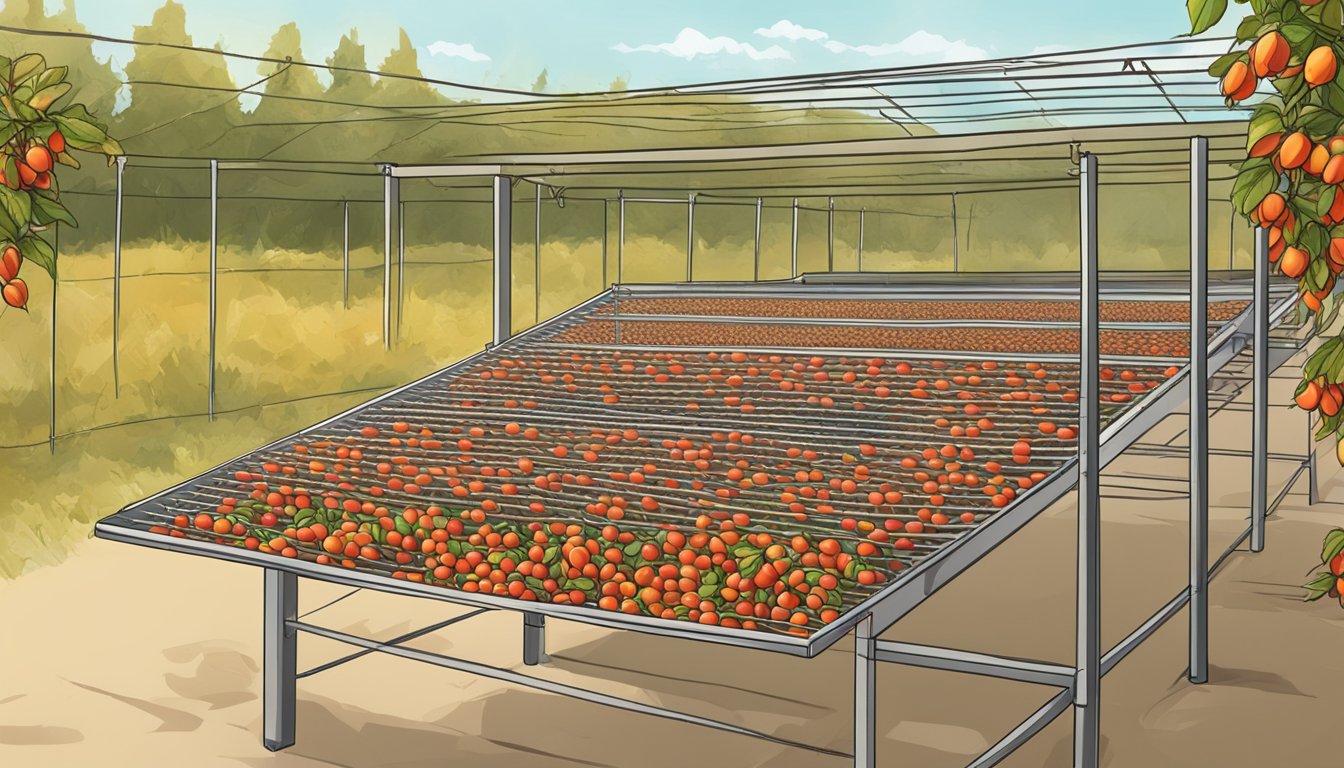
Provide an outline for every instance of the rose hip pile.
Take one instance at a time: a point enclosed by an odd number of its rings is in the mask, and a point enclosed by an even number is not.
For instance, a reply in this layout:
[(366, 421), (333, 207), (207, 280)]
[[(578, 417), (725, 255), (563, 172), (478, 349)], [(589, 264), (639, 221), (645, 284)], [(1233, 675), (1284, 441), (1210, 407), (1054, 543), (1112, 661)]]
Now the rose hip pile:
[[(522, 351), (504, 349), (282, 444), (240, 460), (193, 489), (194, 508), (181, 495), (160, 500), (152, 530), (336, 568), (358, 569), (451, 589), (731, 627), (809, 634), (894, 579), (906, 568), (997, 513), (1076, 453), (1077, 368), (1070, 364), (760, 354), (614, 351), (579, 353), (555, 344)], [(1102, 371), (1103, 414), (1107, 419), (1176, 373), (1176, 368), (1140, 366)]]

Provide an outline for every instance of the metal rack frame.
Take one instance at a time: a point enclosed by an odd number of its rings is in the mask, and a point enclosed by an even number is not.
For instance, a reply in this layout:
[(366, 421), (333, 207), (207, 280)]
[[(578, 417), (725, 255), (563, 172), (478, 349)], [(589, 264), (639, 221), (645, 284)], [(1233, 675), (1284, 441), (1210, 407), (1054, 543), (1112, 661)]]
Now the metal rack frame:
[[(1191, 297), (1190, 359), (1174, 376), (1102, 429), (1098, 409), (1099, 376), (1081, 376), (1079, 452), (991, 519), (945, 545), (904, 572), (902, 576), (806, 638), (633, 616), (578, 606), (529, 603), (477, 593), (467, 593), (151, 533), (128, 519), (138, 508), (192, 486), (198, 477), (137, 503), (98, 523), (95, 532), (103, 538), (264, 567), (264, 744), (273, 751), (294, 743), (296, 680), (374, 650), (618, 708), (705, 726), (846, 758), (861, 768), (874, 766), (877, 744), (874, 728), (878, 663), (897, 663), (1053, 686), (1060, 691), (970, 765), (990, 767), (1072, 706), (1075, 714), (1075, 766), (1097, 766), (1100, 679), (1187, 604), (1191, 606), (1190, 678), (1201, 683), (1207, 676), (1207, 497), (1191, 492), (1191, 583), (1115, 646), (1103, 652), (1100, 643), (1099, 474), (1107, 465), (1189, 396), (1192, 401), (1191, 431), (1192, 492), (1207, 469), (1207, 412), (1197, 413), (1207, 402), (1206, 381), (1249, 345), (1254, 357), (1253, 499), (1249, 525), (1228, 551), (1250, 538), (1253, 552), (1263, 548), (1265, 516), (1273, 509), (1266, 498), (1267, 378), (1293, 351), (1268, 345), (1269, 330), (1295, 307), (1296, 294), (1270, 291), (1265, 233), (1258, 230), (1251, 305), (1202, 343), (1207, 331), (1207, 141), (1192, 139), (1191, 283), (1188, 291), (1124, 282), (1114, 295)], [(835, 752), (730, 724), (626, 700), (501, 668), (402, 647), (405, 641), (489, 609), (523, 612), (523, 660), (528, 666), (545, 662), (545, 617), (812, 658), (852, 631), (856, 641), (854, 741), (852, 753)], [(879, 635), (1077, 485), (1079, 492), (1078, 628), (1076, 664), (1065, 665), (882, 640)], [(299, 576), (391, 593), (435, 598), (473, 608), (472, 612), (384, 643), (299, 621), (296, 582)], [(492, 176), (495, 202), (495, 307), (493, 341), (486, 351), (305, 430), (318, 429), (372, 405), (406, 393), (439, 376), (468, 367), (495, 348), (538, 339), (625, 289), (614, 289), (510, 339), (511, 178), (494, 167), (469, 166), (456, 173)], [(1079, 178), (1081, 269), (1071, 287), (1058, 276), (1042, 276), (1043, 286), (1021, 288), (1024, 295), (1079, 298), (1082, 311), (1080, 369), (1096, 371), (1101, 360), (1099, 303), (1105, 286), (1097, 266), (1097, 156), (1083, 153)], [(312, 633), (361, 648), (359, 652), (301, 674), (297, 669), (297, 634)], [(695, 285), (695, 290), (721, 294), (778, 295), (825, 287), (856, 278), (836, 275), (757, 285)], [(431, 177), (436, 170), (387, 167), (386, 253), (389, 272), (399, 177)], [(936, 278), (905, 292), (936, 288), (941, 296), (989, 296), (961, 278), (956, 288)], [(887, 297), (902, 293), (874, 277), (858, 293)], [(1221, 281), (1212, 292), (1233, 296), (1236, 281)], [(635, 292), (678, 294), (678, 288), (633, 288)], [(261, 452), (294, 439), (290, 436), (264, 447)]]

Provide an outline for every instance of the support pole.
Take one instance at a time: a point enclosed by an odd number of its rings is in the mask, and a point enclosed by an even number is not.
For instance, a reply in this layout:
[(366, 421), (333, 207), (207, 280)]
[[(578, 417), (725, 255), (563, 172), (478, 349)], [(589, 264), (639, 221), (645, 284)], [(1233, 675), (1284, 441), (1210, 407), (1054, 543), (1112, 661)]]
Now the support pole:
[(384, 271), (382, 313), (382, 330), (385, 350), (390, 350), (392, 341), (391, 330), (391, 291), (394, 220), (399, 196), (398, 179), (392, 175), (392, 165), (384, 165)]
[(625, 200), (623, 195), (623, 191), (618, 191), (618, 242), (617, 265), (617, 284), (623, 283), (623, 256), (625, 237)]
[(1079, 472), (1078, 505), (1076, 682), (1074, 688), (1074, 768), (1094, 768), (1098, 765), (1100, 712), (1099, 707), (1101, 658), (1100, 637), (1100, 517), (1099, 328), (1099, 289), (1097, 239), (1097, 157), (1086, 152), (1080, 159), (1080, 250), (1081, 256), (1080, 295), (1081, 317), (1078, 459)]
[(1205, 683), (1208, 678), (1208, 340), (1207, 332), (1208, 290), (1208, 140), (1204, 137), (1193, 137), (1190, 146), (1190, 318), (1189, 479), (1189, 583), (1190, 589), (1189, 622), (1189, 680), (1194, 683)]
[(609, 200), (604, 198), (602, 202), (602, 233), (601, 256), (601, 273), (602, 275), (601, 286), (604, 291), (608, 286), (608, 251), (609, 229), (608, 212), (609, 214)]
[(1313, 415), (1309, 412), (1306, 419), (1307, 431), (1307, 464), (1308, 486), (1308, 505), (1315, 505), (1319, 498), (1316, 441), (1314, 435)]
[[(51, 300), (51, 341), (49, 375), (49, 450), (54, 453), (57, 427), (56, 420), (57, 377), (56, 369), (57, 361), (58, 317), (57, 310), (58, 277), (53, 275), (53, 280)], [(58, 263), (60, 222), (53, 222), (53, 265)]]
[(798, 200), (795, 196), (792, 201), (792, 224), (791, 247), (791, 277), (797, 277), (799, 273), (798, 251), (799, 215)]
[(859, 214), (858, 245), (857, 250), (857, 271), (863, 272), (863, 253), (864, 237), (865, 217), (866, 209), (861, 207)]
[(535, 665), (547, 662), (549, 658), (545, 651), (545, 615), (524, 612), (523, 655), (524, 665)]
[(210, 232), (209, 255), (209, 338), (208, 419), (213, 421), (215, 409), (216, 391), (217, 311), (218, 243), (217, 215), (218, 203), (218, 161), (213, 159), (209, 161), (210, 183)]
[(541, 223), (542, 186), (536, 183), (535, 190), (534, 255), (534, 325), (539, 323), (541, 290), (540, 283)]
[(827, 222), (828, 244), (828, 253), (827, 272), (834, 272), (834, 201), (833, 197), (828, 197), (828, 218)]
[(876, 737), (875, 728), (877, 647), (871, 614), (860, 620), (855, 629), (855, 646), (854, 661), (855, 665), (853, 765), (857, 768), (874, 768), (876, 761)]
[(343, 305), (345, 309), (349, 309), (349, 269), (350, 265), (349, 232), (349, 201), (343, 201), (343, 259), (342, 263), (343, 277)]
[(400, 202), (399, 195), (399, 179), (398, 181), (397, 226), (397, 292), (396, 315), (396, 337), (398, 341), (402, 338), (403, 311), (405, 292), (405, 272), (404, 203)]
[(1269, 317), (1269, 290), (1268, 229), (1257, 227), (1254, 234), (1253, 335), (1252, 470), (1251, 520), (1250, 551), (1261, 552), (1265, 546), (1266, 519), (1268, 512), (1268, 394), (1269, 380), (1268, 357)]
[(690, 193), (688, 197), (687, 261), (686, 278), (686, 282), (693, 282), (694, 235), (695, 193)]
[(498, 346), (512, 335), (512, 276), (512, 253), (511, 244), (512, 222), (512, 180), (510, 176), (496, 175), (493, 179), (492, 190), (493, 214), (493, 296), (492, 345)]
[(753, 274), (753, 281), (760, 281), (761, 252), (761, 229), (763, 202), (762, 197), (756, 198), (754, 232), (754, 251)]
[(297, 618), (297, 576), (292, 573), (267, 567), (264, 572), (263, 665), (263, 744), (269, 751), (277, 751), (291, 746), (295, 740), (297, 633), (288, 623)]
[(1234, 269), (1235, 243), (1235, 236), (1237, 217), (1237, 212), (1234, 204), (1229, 214), (1229, 241), (1228, 264), (1228, 270), (1231, 271)]
[(959, 238), (958, 234), (957, 197), (957, 192), (951, 193), (951, 211), (952, 233), (953, 259), (953, 273), (959, 273)]
[(116, 158), (116, 180), (115, 203), (113, 286), (112, 362), (114, 381), (114, 397), (119, 397), (119, 342), (121, 279), (121, 265), (123, 202), (123, 179), (126, 162), (126, 156), (119, 154)]

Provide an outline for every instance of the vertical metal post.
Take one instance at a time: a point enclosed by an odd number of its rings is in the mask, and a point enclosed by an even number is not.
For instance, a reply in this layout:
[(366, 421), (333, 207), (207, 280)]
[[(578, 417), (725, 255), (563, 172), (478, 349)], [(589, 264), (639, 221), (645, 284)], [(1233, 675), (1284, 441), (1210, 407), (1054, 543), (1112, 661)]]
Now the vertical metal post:
[(398, 188), (397, 219), (397, 293), (396, 316), (396, 337), (399, 341), (402, 336), (402, 324), (405, 289), (405, 272), (404, 203), (400, 202)]
[(688, 196), (687, 262), (686, 275), (686, 282), (693, 282), (694, 231), (695, 194), (691, 192)]
[(953, 273), (959, 273), (959, 244), (957, 206), (956, 202), (957, 198), (957, 192), (952, 192), (951, 197), (952, 246), (953, 248)]
[(608, 251), (609, 229), (608, 212), (609, 214), (609, 200), (604, 198), (602, 202), (602, 232), (601, 255), (601, 271), (602, 277), (601, 286), (604, 291), (608, 286)]
[(512, 252), (511, 245), (512, 223), (512, 180), (510, 176), (496, 175), (493, 179), (492, 191), (493, 209), (493, 296), (492, 345), (499, 345), (512, 335), (512, 277)]
[(1204, 137), (1193, 137), (1190, 146), (1190, 298), (1189, 387), (1189, 516), (1189, 680), (1194, 683), (1206, 683), (1208, 676), (1208, 339), (1207, 335), (1208, 289), (1208, 140)]
[[(53, 274), (53, 280), (51, 300), (51, 342), (49, 368), (49, 450), (54, 453), (56, 436), (57, 358), (58, 323), (57, 306), (58, 277)], [(53, 264), (57, 263), (59, 254), (59, 222), (53, 222)]]
[(1237, 212), (1234, 204), (1229, 214), (1229, 241), (1228, 264), (1228, 270), (1231, 271), (1234, 269), (1235, 243), (1235, 236), (1237, 217)]
[(1306, 420), (1307, 430), (1307, 448), (1308, 504), (1313, 505), (1317, 503), (1319, 497), (1318, 486), (1317, 453), (1317, 444), (1314, 434), (1315, 428), (1313, 424), (1313, 414), (1308, 411)]
[(863, 253), (864, 237), (865, 217), (866, 209), (861, 207), (859, 214), (858, 245), (857, 250), (857, 271), (863, 272)]
[(1076, 647), (1076, 679), (1074, 689), (1074, 768), (1094, 768), (1098, 765), (1100, 713), (1099, 706), (1101, 650), (1100, 645), (1100, 559), (1099, 348), (1099, 287), (1097, 241), (1097, 157), (1087, 152), (1080, 157), (1080, 299), (1081, 313), (1078, 462), (1079, 466)]
[(350, 264), (349, 233), (349, 201), (343, 201), (343, 259), (342, 263), (343, 277), (343, 305), (345, 309), (349, 309), (349, 268)]
[(873, 630), (873, 618), (869, 615), (860, 620), (855, 629), (855, 664), (853, 765), (857, 768), (874, 768), (876, 761), (875, 709), (876, 705), (876, 637)]
[(1268, 513), (1267, 459), (1268, 423), (1268, 394), (1269, 380), (1268, 357), (1269, 319), (1269, 290), (1268, 229), (1257, 227), (1254, 235), (1253, 342), (1252, 466), (1251, 523), (1250, 548), (1252, 552), (1262, 552), (1265, 546), (1266, 517)]
[(541, 290), (540, 283), (541, 223), (542, 186), (536, 183), (535, 190), (534, 257), (534, 325), (539, 323)]
[(391, 286), (392, 274), (393, 224), (399, 192), (398, 187), (398, 179), (392, 175), (392, 165), (383, 165), (384, 179), (384, 272), (382, 306), (382, 331), (385, 351), (391, 349)]
[(760, 281), (761, 243), (761, 228), (763, 201), (761, 197), (756, 198), (754, 230), (754, 258), (753, 281)]
[(116, 176), (113, 281), (113, 298), (112, 361), (114, 380), (114, 397), (119, 397), (119, 330), (121, 283), (122, 221), (123, 203), (123, 179), (126, 162), (126, 155), (117, 155), (116, 160)]
[(622, 190), (618, 190), (618, 242), (617, 265), (617, 284), (623, 283), (623, 254), (625, 238), (625, 201)]
[(791, 277), (797, 277), (799, 273), (798, 268), (798, 247), (799, 217), (798, 198), (794, 197), (792, 201), (792, 224), (791, 247)]
[(827, 272), (834, 272), (834, 201), (833, 197), (828, 197), (828, 218), (827, 223), (828, 245), (827, 255), (828, 253)]
[(523, 655), (524, 665), (537, 665), (550, 660), (545, 651), (545, 615), (524, 612)]
[(217, 275), (218, 261), (218, 232), (217, 228), (218, 188), (218, 161), (212, 158), (209, 162), (210, 184), (210, 232), (209, 255), (209, 337), (208, 420), (214, 420), (216, 392)]
[(289, 623), (297, 617), (297, 575), (272, 568), (265, 568), (264, 575), (263, 659), (263, 743), (268, 750), (277, 751), (291, 746), (295, 739), (297, 632)]

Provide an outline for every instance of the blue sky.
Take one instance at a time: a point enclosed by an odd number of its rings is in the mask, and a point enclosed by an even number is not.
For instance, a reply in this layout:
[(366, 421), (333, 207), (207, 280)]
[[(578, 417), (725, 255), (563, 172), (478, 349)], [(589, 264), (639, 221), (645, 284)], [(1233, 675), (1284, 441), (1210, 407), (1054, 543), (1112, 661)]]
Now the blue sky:
[[(633, 88), (709, 80), (900, 65), (1166, 39), (1183, 32), (1188, 25), (1182, 0), (960, 0), (953, 2), (890, 0), (819, 3), (812, 1), (743, 2), (691, 0), (655, 3), (588, 1), (433, 2), (429, 0), (371, 3), (366, 0), (183, 0), (194, 42), (246, 53), (262, 54), (277, 26), (296, 20), (304, 34), (304, 57), (315, 61), (325, 59), (343, 33), (356, 26), (374, 67), (395, 43), (398, 27), (406, 27), (419, 51), (422, 70), (433, 77), (484, 85), (527, 88), (545, 67), (551, 91), (604, 89), (616, 76), (625, 77)], [(79, 17), (93, 32), (129, 38), (133, 25), (146, 23), (163, 0), (83, 0), (76, 5)], [(122, 64), (130, 55), (124, 47), (100, 46), (97, 52)], [(254, 79), (255, 65), (232, 63), (238, 81)]]

